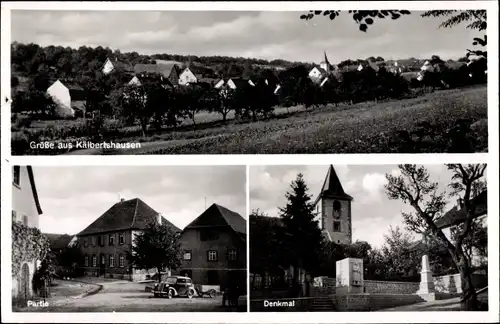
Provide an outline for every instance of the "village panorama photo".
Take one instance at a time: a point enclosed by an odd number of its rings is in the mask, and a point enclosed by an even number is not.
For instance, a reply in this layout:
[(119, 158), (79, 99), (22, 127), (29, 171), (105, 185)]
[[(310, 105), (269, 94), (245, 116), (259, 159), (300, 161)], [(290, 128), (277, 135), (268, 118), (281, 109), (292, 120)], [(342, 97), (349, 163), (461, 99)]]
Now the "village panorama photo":
[(143, 166), (77, 166), (67, 167), (12, 166), (12, 312), (247, 312), (246, 166)]
[(404, 153), (471, 153), (488, 152), (487, 80), (487, 10), (420, 10), (233, 11), (123, 11), (11, 10), (10, 79), (11, 135), (12, 155), (229, 154)]
[(421, 165), (251, 166), (250, 168), (250, 207), (252, 211), (249, 217), (250, 261), (250, 312), (364, 312), (368, 311), (403, 312), (488, 311), (488, 219), (486, 173), (486, 165), (437, 164)]

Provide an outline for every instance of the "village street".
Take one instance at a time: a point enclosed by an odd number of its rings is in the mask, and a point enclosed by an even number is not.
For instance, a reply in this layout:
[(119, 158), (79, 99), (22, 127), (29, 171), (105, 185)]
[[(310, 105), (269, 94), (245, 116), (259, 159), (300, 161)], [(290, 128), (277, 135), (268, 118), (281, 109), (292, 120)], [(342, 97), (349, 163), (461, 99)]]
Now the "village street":
[(54, 303), (49, 302), (49, 307), (29, 308), (22, 309), (22, 311), (33, 312), (142, 312), (188, 312), (192, 311), (203, 312), (246, 311), (246, 302), (244, 297), (240, 297), (239, 308), (222, 307), (222, 296), (218, 296), (214, 298), (203, 298), (195, 297), (191, 299), (185, 298), (175, 298), (171, 299), (163, 298), (154, 298), (152, 294), (145, 291), (145, 284), (125, 281), (107, 281), (98, 283), (102, 285), (101, 290), (95, 294), (80, 298), (67, 298), (63, 300), (59, 300)]

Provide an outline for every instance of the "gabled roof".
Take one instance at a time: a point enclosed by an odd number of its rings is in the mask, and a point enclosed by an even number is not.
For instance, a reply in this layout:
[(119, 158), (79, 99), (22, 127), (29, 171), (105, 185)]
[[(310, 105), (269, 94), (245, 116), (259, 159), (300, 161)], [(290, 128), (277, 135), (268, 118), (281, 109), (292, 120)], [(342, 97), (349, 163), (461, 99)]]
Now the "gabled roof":
[(44, 235), (48, 238), (51, 250), (57, 250), (62, 249), (69, 246), (70, 243), (75, 236), (74, 235), (62, 234), (57, 234), (45, 233)]
[[(435, 222), (436, 226), (441, 229), (460, 224), (466, 222), (467, 216), (465, 210), (461, 208), (459, 210), (458, 206), (454, 206), (440, 218)], [(485, 190), (475, 197), (471, 199), (471, 203), (475, 205), (475, 213), (474, 218), (482, 216), (487, 214), (487, 191)]]
[[(157, 221), (159, 213), (154, 210), (139, 198), (135, 198), (129, 200), (121, 201), (116, 203), (97, 219), (86, 228), (78, 234), (78, 236), (108, 232), (122, 230), (145, 229), (150, 222)], [(162, 224), (165, 223), (177, 231), (181, 230), (163, 217), (162, 218)]]
[(26, 166), (28, 175), (30, 182), (33, 195), (34, 199), (38, 214), (40, 215), (44, 213), (43, 212), (41, 208), (35, 182), (34, 177), (32, 166)]
[(170, 77), (171, 73), (173, 72), (179, 74), (180, 74), (180, 69), (178, 65), (174, 63), (168, 63), (170, 64), (163, 63), (161, 64), (136, 64), (134, 67), (134, 73), (136, 74), (147, 73), (155, 73), (160, 74), (167, 78)]
[(120, 61), (115, 58), (113, 59), (111, 59), (108, 57), (101, 67), (101, 69), (103, 69), (107, 61), (110, 61), (113, 66), (115, 69), (124, 71), (129, 72), (133, 70), (130, 64), (123, 62)]
[(334, 167), (331, 164), (326, 176), (321, 190), (319, 195), (315, 202), (315, 205), (322, 198), (334, 198), (352, 200), (354, 199), (350, 195), (346, 194), (335, 171)]
[(251, 79), (241, 78), (230, 78), (230, 80), (232, 80), (236, 87), (236, 88), (245, 87), (243, 86), (248, 86), (251, 85), (247, 82)]
[(208, 227), (229, 226), (235, 233), (246, 235), (246, 220), (239, 214), (224, 207), (214, 203), (199, 216), (183, 229), (184, 232), (188, 229)]

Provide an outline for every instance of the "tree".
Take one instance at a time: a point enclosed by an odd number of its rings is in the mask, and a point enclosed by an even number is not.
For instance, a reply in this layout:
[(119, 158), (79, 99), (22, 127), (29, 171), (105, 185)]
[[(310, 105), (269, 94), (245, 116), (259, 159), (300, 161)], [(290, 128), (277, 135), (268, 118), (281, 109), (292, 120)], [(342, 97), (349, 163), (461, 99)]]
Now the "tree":
[[(287, 192), (285, 196), (288, 201), (284, 207), (279, 208), (280, 216), (282, 218), (284, 227), (283, 247), (284, 253), (287, 257), (289, 264), (296, 269), (303, 269), (311, 274), (317, 271), (317, 266), (319, 263), (319, 253), (322, 247), (323, 237), (317, 221), (315, 211), (315, 207), (308, 192), (308, 188), (303, 178), (303, 175), (299, 173), (294, 181), (290, 185), (291, 191)], [(298, 282), (297, 277), (295, 277), (295, 282)], [(297, 276), (297, 270), (293, 274)]]
[(438, 182), (430, 182), (430, 176), (425, 168), (414, 165), (398, 165), (402, 175), (395, 176), (390, 174), (385, 174), (389, 184), (384, 186), (389, 199), (397, 199), (413, 207), (414, 213), (403, 213), (404, 222), (408, 229), (417, 233), (430, 233), (440, 241), (445, 246), (459, 271), (461, 276), (463, 296), (461, 304), (463, 310), (474, 310), (478, 308), (476, 292), (472, 280), (472, 268), (469, 259), (464, 251), (464, 243), (471, 231), (476, 209), (475, 205), (472, 200), (485, 186), (483, 179), (486, 168), (485, 164), (468, 165), (454, 164), (449, 164), (447, 168), (453, 172), (449, 186), (451, 190), (450, 197), (461, 196), (464, 211), (466, 218), (462, 228), (456, 235), (454, 243), (437, 227), (435, 221), (441, 217), (446, 203), (446, 192), (438, 192)]
[[(351, 15), (354, 22), (358, 24), (361, 31), (366, 32), (368, 28), (368, 26), (373, 24), (376, 18), (383, 19), (389, 17), (395, 20), (400, 18), (401, 16), (410, 14), (409, 10), (349, 10), (347, 14)], [(328, 16), (330, 20), (333, 20), (340, 15), (341, 11), (339, 10), (332, 10), (320, 11), (310, 10), (308, 14), (304, 14), (300, 16), (300, 19), (309, 20), (313, 18), (318, 15)]]
[(135, 237), (132, 249), (132, 253), (129, 257), (133, 265), (139, 269), (149, 269), (156, 268), (158, 275), (158, 281), (161, 282), (161, 273), (167, 269), (172, 270), (176, 270), (180, 265), (182, 256), (181, 251), (180, 234), (170, 226), (164, 223), (159, 225), (156, 221), (149, 223), (144, 231)]

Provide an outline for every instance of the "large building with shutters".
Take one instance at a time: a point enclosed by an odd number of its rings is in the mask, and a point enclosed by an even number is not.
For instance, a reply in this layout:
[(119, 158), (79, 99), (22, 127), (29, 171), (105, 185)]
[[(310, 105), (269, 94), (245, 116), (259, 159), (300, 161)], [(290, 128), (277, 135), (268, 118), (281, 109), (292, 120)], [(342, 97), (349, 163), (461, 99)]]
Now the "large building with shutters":
[(81, 250), (84, 256), (84, 268), (86, 275), (93, 276), (100, 276), (124, 279), (136, 281), (146, 279), (147, 274), (153, 274), (156, 270), (154, 272), (145, 270), (134, 269), (127, 256), (132, 250), (135, 236), (145, 229), (150, 222), (157, 222), (161, 224), (167, 224), (180, 233), (180, 230), (139, 198), (127, 200), (122, 199), (111, 207), (86, 228), (77, 235), (77, 243)]

